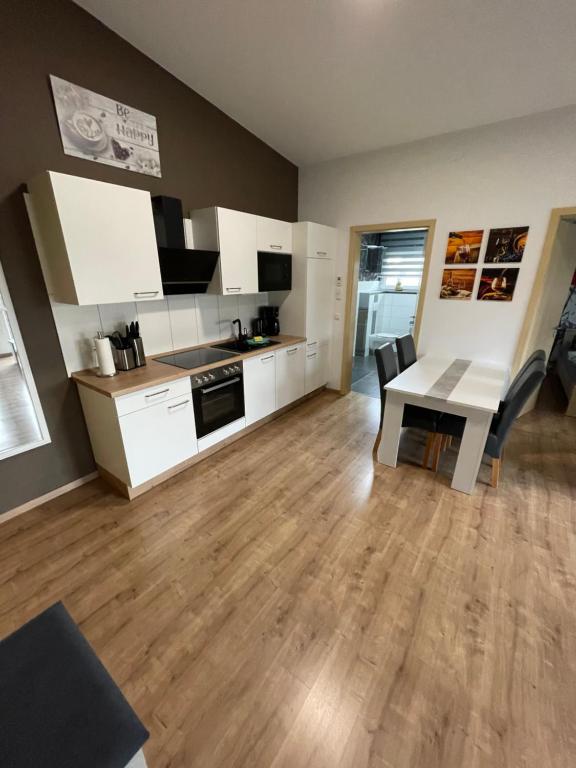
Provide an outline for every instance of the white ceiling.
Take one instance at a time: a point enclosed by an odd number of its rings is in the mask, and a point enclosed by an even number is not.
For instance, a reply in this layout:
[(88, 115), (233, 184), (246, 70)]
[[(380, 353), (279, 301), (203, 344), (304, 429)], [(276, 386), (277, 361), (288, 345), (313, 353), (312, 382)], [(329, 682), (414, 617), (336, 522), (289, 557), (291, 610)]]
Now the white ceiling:
[(158, 63), (291, 160), (300, 165), (485, 124), (576, 103), (576, 8), (574, 0), (75, 0), (79, 4)]

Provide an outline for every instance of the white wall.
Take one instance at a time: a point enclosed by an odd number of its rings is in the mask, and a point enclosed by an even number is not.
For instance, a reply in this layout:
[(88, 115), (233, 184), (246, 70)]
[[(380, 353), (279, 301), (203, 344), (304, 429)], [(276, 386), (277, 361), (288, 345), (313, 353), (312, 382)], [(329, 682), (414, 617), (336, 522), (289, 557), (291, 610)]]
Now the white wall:
[(240, 318), (243, 325), (250, 329), (250, 320), (258, 315), (258, 307), (268, 303), (268, 293), (240, 296), (220, 296), (205, 294), (175, 296), (156, 301), (85, 306), (51, 303), (60, 343), (68, 373), (97, 365), (92, 342), (100, 329), (107, 334), (117, 329), (124, 333), (125, 324), (138, 320), (146, 354), (153, 355), (232, 337), (232, 320)]
[[(433, 351), (511, 364), (546, 232), (551, 208), (576, 205), (576, 108), (572, 107), (539, 115), (320, 164), (300, 169), (299, 218), (334, 226), (340, 229), (336, 272), (346, 283), (349, 227), (355, 225), (435, 218), (437, 222), (419, 346), (420, 353)], [(440, 280), (449, 230), (520, 226), (529, 225), (530, 231), (513, 302), (500, 304), (472, 300), (455, 302), (439, 299)], [(335, 311), (342, 319), (335, 321), (331, 386), (339, 387), (345, 298), (345, 289), (341, 300), (335, 302)]]

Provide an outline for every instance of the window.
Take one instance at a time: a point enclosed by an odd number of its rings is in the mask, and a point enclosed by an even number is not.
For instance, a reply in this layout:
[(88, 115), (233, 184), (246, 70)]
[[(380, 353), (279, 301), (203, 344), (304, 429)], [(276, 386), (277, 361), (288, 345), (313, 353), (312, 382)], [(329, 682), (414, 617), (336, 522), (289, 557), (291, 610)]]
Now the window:
[(427, 234), (427, 229), (408, 229), (404, 230), (390, 230), (380, 233), (367, 233), (362, 236), (360, 256), (360, 269), (359, 280), (364, 281), (379, 280), (383, 288), (395, 288), (399, 280), (404, 288), (418, 289), (420, 285), (424, 263), (424, 253)]

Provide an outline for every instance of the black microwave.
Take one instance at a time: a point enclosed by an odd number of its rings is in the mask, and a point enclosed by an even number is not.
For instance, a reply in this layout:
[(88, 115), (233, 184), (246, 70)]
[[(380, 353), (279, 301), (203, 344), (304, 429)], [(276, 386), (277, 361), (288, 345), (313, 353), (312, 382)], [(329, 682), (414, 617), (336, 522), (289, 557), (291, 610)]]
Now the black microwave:
[(260, 292), (271, 291), (280, 291), (291, 290), (292, 286), (292, 255), (285, 253), (258, 251), (258, 279)]

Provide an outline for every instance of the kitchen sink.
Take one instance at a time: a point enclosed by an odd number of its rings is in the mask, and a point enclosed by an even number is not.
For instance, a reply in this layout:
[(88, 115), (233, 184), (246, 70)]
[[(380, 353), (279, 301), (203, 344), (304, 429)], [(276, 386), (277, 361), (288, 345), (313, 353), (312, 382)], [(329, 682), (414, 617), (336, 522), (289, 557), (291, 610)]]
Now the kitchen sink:
[(211, 346), (212, 349), (225, 350), (240, 353), (255, 351), (259, 349), (264, 349), (270, 346), (281, 343), (277, 341), (269, 340), (265, 343), (257, 345), (249, 344), (245, 341), (234, 340), (229, 342), (225, 342)]

